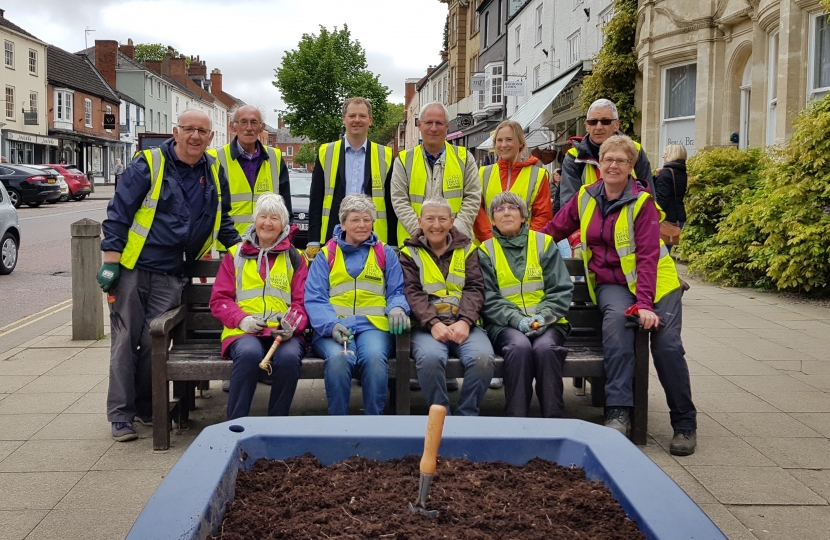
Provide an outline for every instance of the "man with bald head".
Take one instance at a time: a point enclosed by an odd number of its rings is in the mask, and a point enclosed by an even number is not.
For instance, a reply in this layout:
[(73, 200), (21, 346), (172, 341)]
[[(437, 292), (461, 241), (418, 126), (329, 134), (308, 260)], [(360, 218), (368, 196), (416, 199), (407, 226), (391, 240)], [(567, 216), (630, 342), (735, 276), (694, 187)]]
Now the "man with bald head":
[[(227, 174), (230, 192), (231, 209), (230, 214), (237, 230), (241, 235), (253, 221), (254, 206), (259, 196), (264, 193), (275, 193), (282, 196), (289, 215), (293, 218), (291, 202), (289, 175), (279, 149), (263, 145), (258, 139), (265, 127), (260, 110), (252, 106), (244, 105), (236, 110), (230, 123), (236, 135), (232, 141), (220, 148), (211, 149), (208, 153), (217, 157)], [(227, 246), (217, 243), (217, 248), (221, 251), (226, 251)]]
[(112, 426), (112, 438), (121, 442), (138, 438), (133, 421), (148, 425), (152, 423), (151, 353), (150, 321), (180, 304), (187, 265), (207, 254), (216, 240), (227, 246), (242, 241), (229, 214), (231, 208), (227, 178), (217, 159), (207, 154), (206, 149), (214, 135), (210, 118), (200, 111), (188, 110), (182, 113), (170, 139), (157, 148), (142, 151), (125, 169), (107, 208), (107, 217), (103, 223), (103, 264), (97, 276), (103, 291), (109, 293), (111, 309), (111, 352), (107, 414)]

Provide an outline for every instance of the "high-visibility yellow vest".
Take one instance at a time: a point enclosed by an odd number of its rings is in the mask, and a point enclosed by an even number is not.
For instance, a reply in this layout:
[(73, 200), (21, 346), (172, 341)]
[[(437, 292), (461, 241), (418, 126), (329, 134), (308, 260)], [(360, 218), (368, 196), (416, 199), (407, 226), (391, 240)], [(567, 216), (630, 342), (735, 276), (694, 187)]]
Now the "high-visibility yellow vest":
[[(384, 183), (388, 172), (392, 164), (392, 149), (369, 141), (367, 150), (371, 153), (371, 196), (377, 212), (377, 217), (373, 225), (373, 229), (382, 243), (386, 243), (388, 239), (388, 222), (385, 198)], [(335, 142), (322, 144), (318, 151), (319, 162), (323, 165), (325, 187), (322, 214), (320, 239), (309, 239), (318, 242), (322, 245), (329, 239), (327, 235), (328, 227), (331, 216), (336, 179), (342, 147), (344, 141), (341, 139)]]
[(446, 278), (440, 268), (428, 253), (425, 253), (423, 249), (416, 246), (405, 246), (401, 251), (412, 258), (419, 268), (420, 272), (420, 280), (423, 285), (424, 291), (431, 295), (442, 297), (453, 296), (460, 299), (465, 285), (466, 261), (477, 247), (471, 245), (466, 248), (454, 248)]
[[(442, 182), (443, 197), (449, 202), (452, 212), (452, 217), (456, 217), (462, 205), (464, 192), (464, 170), (467, 160), (467, 149), (461, 146), (457, 147), (445, 142), (445, 159)], [(417, 216), (421, 216), (421, 207), (426, 195), (427, 182), (429, 178), (422, 145), (418, 145), (411, 150), (400, 151), (399, 158), (404, 165), (409, 184), (409, 193), (410, 203)], [(404, 241), (411, 236), (399, 221), (397, 239), (400, 247), (404, 246)]]
[[(141, 206), (134, 216), (132, 224), (128, 232), (128, 239), (121, 255), (120, 264), (126, 268), (133, 269), (141, 253), (153, 223), (163, 184), (165, 161), (164, 155), (159, 147), (142, 151), (150, 171), (150, 189)], [(211, 156), (207, 156), (208, 166), (217, 191), (218, 205), (215, 219), (213, 236), (209, 236), (196, 258), (200, 258), (209, 252), (221, 224), (222, 208), (222, 193), (219, 178), (219, 162)]]
[[(523, 167), (510, 186), (508, 191), (517, 195), (525, 201), (529, 214), (528, 221), (532, 213), (533, 202), (535, 201), (540, 188), (545, 179), (546, 172), (543, 168), (535, 166)], [(503, 191), (501, 182), (499, 164), (479, 167), (479, 174), (482, 184), (482, 193), (484, 200), (484, 208), (489, 216), (490, 208), (493, 198)]]
[[(230, 247), (228, 251), (234, 259), (234, 268), (236, 283), (236, 302), (243, 311), (250, 315), (257, 315), (266, 319), (276, 313), (286, 313), (291, 303), (291, 287), (294, 271), (289, 255), (287, 251), (279, 253), (270, 269), (268, 281), (263, 280), (260, 274), (256, 258), (245, 258), (241, 256), (239, 244)], [(241, 329), (225, 327), (221, 336), (221, 340), (231, 337), (246, 334)], [(268, 327), (276, 327), (280, 324), (276, 321), (267, 320)]]
[[(218, 149), (208, 150), (208, 154), (215, 156), (225, 170), (228, 178), (231, 206), (230, 215), (238, 232), (241, 236), (252, 222), (255, 205), (260, 195), (266, 193), (274, 193), (279, 195), (279, 182), (281, 158), (281, 150), (263, 145), (263, 149), (268, 153), (267, 167), (263, 164), (259, 169), (253, 191), (239, 161), (231, 158), (231, 145), (236, 143), (232, 142)], [(217, 248), (223, 252), (227, 246), (217, 243)], [(283, 224), (285, 228), (289, 224)]]
[[(641, 191), (636, 200), (624, 205), (621, 209), (614, 230), (615, 246), (629, 290), (636, 295), (637, 275), (636, 250), (634, 231), (634, 223), (643, 206), (652, 196), (647, 192)], [(592, 299), (596, 304), (596, 275), (587, 268), (592, 257), (592, 252), (587, 243), (587, 234), (589, 225), (594, 214), (599, 211), (596, 200), (588, 193), (584, 185), (578, 193), (581, 247), (589, 292)], [(658, 302), (667, 294), (680, 287), (680, 283), (675, 264), (661, 238), (654, 303)], [(660, 210), (661, 220), (664, 214)]]
[[(585, 160), (579, 159), (577, 148), (573, 147), (568, 150), (567, 154), (573, 157), (576, 163), (583, 164), (582, 181), (582, 185), (590, 185), (596, 182), (599, 177), (599, 164), (592, 159), (590, 160)], [(634, 144), (638, 152), (638, 156), (642, 148), (640, 143), (634, 141)], [(631, 174), (635, 179), (637, 177), (632, 164), (632, 169)]]
[(494, 237), (482, 243), (480, 247), (490, 257), (501, 293), (505, 299), (516, 305), (526, 316), (532, 316), (536, 314), (536, 307), (545, 297), (544, 282), (544, 273), (541, 264), (541, 256), (553, 240), (551, 237), (540, 232), (528, 231), (525, 272), (521, 280), (516, 277), (507, 260), (499, 241)]
[[(378, 330), (389, 331), (389, 325), (385, 310), (386, 306), (386, 292), (384, 270), (379, 265), (374, 249), (370, 249), (363, 269), (357, 278), (352, 278), (346, 267), (344, 254), (340, 248), (336, 245), (329, 277), (329, 288), (330, 302), (339, 318), (343, 318), (353, 315), (364, 315)], [(329, 247), (325, 246), (320, 250), (324, 261), (329, 259)]]

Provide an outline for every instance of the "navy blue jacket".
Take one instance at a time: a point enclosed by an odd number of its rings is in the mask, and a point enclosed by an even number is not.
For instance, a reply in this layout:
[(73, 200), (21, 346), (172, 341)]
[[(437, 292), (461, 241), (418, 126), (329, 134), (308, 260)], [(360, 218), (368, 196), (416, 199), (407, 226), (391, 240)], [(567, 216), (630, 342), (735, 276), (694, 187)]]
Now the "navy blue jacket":
[[(173, 138), (162, 144), (161, 149), (165, 158), (165, 167), (158, 204), (151, 229), (135, 267), (154, 273), (183, 275), (184, 263), (193, 261), (213, 231), (218, 202), (218, 196), (206, 158), (194, 167), (205, 180), (203, 211), (197, 215), (191, 215), (191, 206), (182, 185), (178, 167), (185, 165), (175, 157)], [(114, 195), (107, 207), (107, 216), (102, 225), (104, 237), (101, 246), (102, 251), (123, 252), (134, 217), (148, 193), (151, 185), (149, 165), (140, 153), (127, 167), (121, 176)], [(227, 177), (224, 169), (220, 169), (220, 185), (223, 193), (221, 225), (218, 238), (225, 245), (233, 245), (242, 241), (228, 213), (231, 207)]]

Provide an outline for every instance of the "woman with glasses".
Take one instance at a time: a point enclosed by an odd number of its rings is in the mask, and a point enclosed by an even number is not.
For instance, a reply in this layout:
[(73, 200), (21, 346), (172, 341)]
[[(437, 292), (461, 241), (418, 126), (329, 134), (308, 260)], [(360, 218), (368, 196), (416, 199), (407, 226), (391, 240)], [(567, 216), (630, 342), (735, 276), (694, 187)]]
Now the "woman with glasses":
[(606, 426), (626, 434), (630, 426), (630, 409), (633, 405), (634, 333), (638, 322), (644, 331), (651, 331), (651, 350), (658, 376), (666, 393), (674, 435), (669, 449), (673, 455), (691, 455), (696, 447), (696, 410), (692, 401), (689, 374), (681, 338), (682, 307), (681, 300), (682, 289), (674, 263), (660, 239), (659, 225), (661, 214), (652, 197), (632, 176), (633, 166), (638, 158), (638, 150), (633, 141), (625, 136), (611, 136), (599, 149), (601, 180), (583, 187), (554, 218), (543, 231), (563, 239), (576, 230), (580, 231), (588, 287), (591, 297), (603, 313), (603, 341), (606, 376)]
[(485, 299), (482, 311), (485, 329), (493, 344), (495, 352), (504, 358), (505, 412), (507, 416), (528, 417), (534, 379), (542, 416), (546, 418), (562, 417), (564, 413), (562, 371), (567, 349), (562, 346), (568, 331), (567, 321), (563, 319), (569, 308), (572, 296), (573, 284), (555, 243), (549, 235), (529, 230), (528, 210), (523, 199), (514, 193), (503, 192), (493, 197), (489, 208), (492, 219), (492, 237), (481, 244), (479, 259), (485, 285)]

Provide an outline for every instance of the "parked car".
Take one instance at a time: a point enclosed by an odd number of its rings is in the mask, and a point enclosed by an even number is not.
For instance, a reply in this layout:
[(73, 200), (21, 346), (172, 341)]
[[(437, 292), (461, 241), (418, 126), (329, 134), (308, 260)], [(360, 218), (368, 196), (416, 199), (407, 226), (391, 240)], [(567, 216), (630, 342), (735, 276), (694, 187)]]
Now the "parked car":
[(0, 275), (10, 274), (14, 269), (17, 261), (20, 242), (20, 232), (18, 216), (9, 194), (6, 190), (3, 184), (0, 184)]
[(27, 166), (4, 163), (0, 165), (0, 180), (6, 188), (11, 202), (15, 208), (19, 208), (20, 204), (24, 203), (33, 208), (40, 206), (44, 202), (61, 199), (61, 192), (58, 183), (57, 175)]
[(64, 176), (58, 170), (46, 165), (30, 165), (30, 167), (45, 171), (48, 173), (56, 175), (61, 192), (61, 197), (57, 200), (52, 200), (46, 201), (50, 204), (54, 204), (58, 202), (64, 202), (68, 201), (70, 195), (67, 183)]
[(293, 244), (300, 249), (307, 247), (308, 237), (308, 226), (309, 222), (308, 215), (310, 201), (311, 179), (311, 174), (306, 172), (303, 174), (295, 174), (290, 177), (291, 193), (291, 200), (294, 223), (298, 225), (299, 230), (293, 240)]
[(75, 165), (59, 164), (47, 164), (46, 166), (53, 168), (63, 175), (66, 181), (72, 198), (78, 201), (82, 200), (91, 193), (91, 187), (88, 177), (79, 169)]

